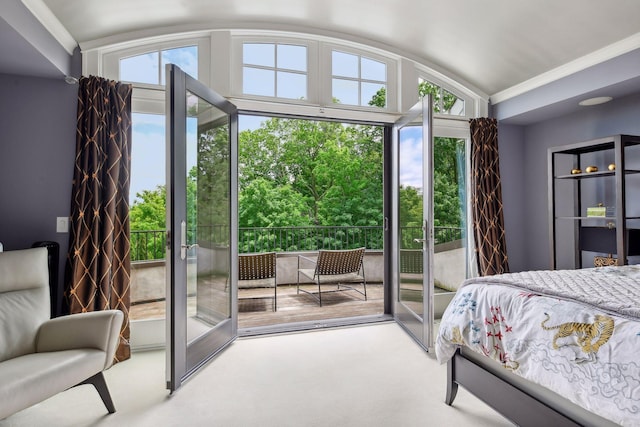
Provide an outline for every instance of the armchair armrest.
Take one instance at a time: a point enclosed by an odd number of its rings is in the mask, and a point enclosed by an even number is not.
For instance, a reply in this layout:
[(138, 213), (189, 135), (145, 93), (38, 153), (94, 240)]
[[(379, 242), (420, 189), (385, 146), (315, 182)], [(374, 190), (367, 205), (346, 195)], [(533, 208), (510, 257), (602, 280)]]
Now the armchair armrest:
[(124, 318), (123, 313), (119, 310), (105, 310), (100, 311), (74, 314), (51, 319), (41, 325), (36, 342), (36, 352), (60, 351), (73, 349), (92, 348), (106, 352), (105, 369), (111, 366), (119, 338), (120, 329)]

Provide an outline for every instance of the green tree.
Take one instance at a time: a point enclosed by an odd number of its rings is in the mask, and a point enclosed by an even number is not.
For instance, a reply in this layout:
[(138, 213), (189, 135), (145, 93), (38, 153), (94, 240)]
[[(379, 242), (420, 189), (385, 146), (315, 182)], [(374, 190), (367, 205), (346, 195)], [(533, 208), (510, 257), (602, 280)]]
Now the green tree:
[[(292, 190), (301, 196), (307, 207), (306, 211), (310, 223), (316, 225), (354, 225), (353, 221), (356, 217), (363, 224), (380, 224), (382, 215), (382, 172), (381, 141), (382, 131), (374, 132), (366, 126), (354, 126), (333, 122), (273, 118), (266, 121), (261, 128), (254, 131), (243, 131), (240, 135), (239, 163), (240, 167), (240, 193), (253, 181), (262, 178), (280, 186), (291, 185)], [(375, 213), (370, 207), (375, 205)]]
[(163, 184), (162, 186), (158, 186), (153, 190), (144, 190), (140, 193), (136, 193), (136, 199), (130, 209), (130, 226), (131, 230), (164, 230), (166, 227), (166, 189)]
[[(239, 150), (239, 227), (280, 227), (317, 225), (354, 227), (353, 234), (358, 232), (357, 226), (378, 226), (382, 224), (383, 187), (382, 160), (383, 128), (379, 126), (351, 125), (333, 122), (272, 118), (265, 121), (259, 129), (240, 132)], [(203, 230), (208, 226), (226, 226), (230, 223), (228, 202), (230, 185), (228, 161), (228, 126), (224, 124), (200, 131), (198, 150), (199, 164), (189, 171), (187, 195), (189, 210), (189, 229)], [(460, 190), (459, 184), (465, 181), (458, 166), (464, 147), (464, 140), (452, 138), (434, 138), (434, 198), (435, 226), (458, 227), (462, 224)], [(131, 208), (132, 230), (164, 229), (166, 196), (164, 187), (160, 186), (153, 190), (144, 190)], [(401, 225), (421, 227), (422, 221), (422, 194), (414, 187), (401, 188)], [(263, 242), (258, 239), (274, 239), (274, 236), (249, 238), (245, 243), (241, 242), (241, 251), (255, 251)], [(304, 236), (291, 236), (284, 239), (282, 250), (294, 250)], [(198, 238), (199, 242), (211, 240), (212, 244), (228, 244), (203, 235)], [(197, 210), (198, 214), (197, 223), (194, 214)]]
[[(458, 100), (456, 96), (439, 86), (424, 80), (418, 84), (418, 95), (420, 99), (429, 94), (432, 94), (433, 108), (434, 113), (445, 113), (449, 112)], [(383, 108), (386, 106), (386, 87), (381, 87), (368, 103), (371, 106), (375, 106)]]
[[(197, 216), (188, 216), (189, 230), (197, 230), (197, 241), (200, 246), (209, 247), (228, 246), (228, 230), (231, 224), (230, 213), (230, 188), (229, 129), (227, 120), (219, 122), (207, 122), (208, 128), (198, 127), (198, 158), (197, 165), (189, 171), (190, 180), (194, 185), (192, 189), (188, 188), (187, 199), (189, 204), (192, 199), (194, 204), (193, 211)], [(195, 240), (195, 236), (189, 235), (188, 239), (191, 244)], [(194, 192), (191, 200), (189, 197), (190, 191)]]
[(153, 190), (145, 190), (136, 194), (136, 198), (130, 210), (131, 245), (130, 249), (132, 260), (140, 260), (163, 259), (165, 256), (165, 236), (164, 231), (166, 228), (165, 222), (166, 214), (166, 191), (165, 186), (158, 186)]
[(420, 99), (421, 99), (428, 94), (432, 94), (433, 109), (434, 113), (445, 113), (449, 112), (456, 102), (458, 98), (454, 95), (439, 86), (427, 81), (421, 81), (418, 86), (418, 92)]
[(239, 222), (242, 227), (282, 227), (305, 226), (309, 225), (309, 220), (304, 201), (299, 193), (296, 193), (290, 185), (278, 186), (271, 181), (262, 178), (258, 178), (249, 184), (239, 195)]
[[(136, 195), (136, 199), (130, 209), (131, 246), (132, 259), (137, 260), (164, 259), (165, 254), (166, 206), (166, 186), (158, 185), (154, 190), (144, 190)], [(196, 200), (196, 171), (195, 167), (190, 170), (187, 182), (187, 210), (188, 224), (195, 224)]]
[(262, 230), (254, 232), (253, 228), (288, 227), (309, 226), (309, 218), (306, 205), (300, 194), (294, 191), (291, 185), (278, 186), (274, 182), (262, 178), (258, 178), (247, 186), (239, 195), (239, 219), (240, 227), (245, 229), (240, 236), (239, 247), (239, 252), (258, 252), (265, 247), (272, 248), (277, 251), (291, 251), (299, 249), (298, 245), (306, 242), (303, 230), (293, 230), (284, 236), (278, 232), (267, 233)]

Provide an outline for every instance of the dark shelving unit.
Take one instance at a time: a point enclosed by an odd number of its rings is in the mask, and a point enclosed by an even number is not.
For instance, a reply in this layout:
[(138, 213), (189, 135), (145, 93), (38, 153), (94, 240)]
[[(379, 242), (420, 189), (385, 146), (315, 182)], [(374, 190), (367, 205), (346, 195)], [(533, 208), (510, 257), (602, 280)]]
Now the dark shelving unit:
[[(628, 256), (640, 255), (640, 209), (634, 208), (631, 216), (627, 216), (628, 206), (627, 202), (628, 196), (640, 201), (640, 178), (635, 179), (633, 186), (628, 186), (629, 176), (640, 176), (640, 148), (633, 150), (632, 147), (640, 145), (640, 136), (615, 135), (609, 137), (554, 147), (548, 149), (548, 184), (549, 232), (551, 269), (564, 268), (583, 268), (583, 252), (592, 252), (598, 255), (612, 255), (618, 259), (618, 264), (628, 264)], [(586, 209), (600, 204), (614, 210), (606, 217), (587, 216)], [(585, 171), (588, 166), (596, 166), (599, 170), (589, 173)], [(607, 169), (610, 164), (616, 165), (614, 170)], [(564, 256), (563, 262), (559, 264), (559, 256)], [(573, 169), (582, 171), (579, 173), (572, 173)]]

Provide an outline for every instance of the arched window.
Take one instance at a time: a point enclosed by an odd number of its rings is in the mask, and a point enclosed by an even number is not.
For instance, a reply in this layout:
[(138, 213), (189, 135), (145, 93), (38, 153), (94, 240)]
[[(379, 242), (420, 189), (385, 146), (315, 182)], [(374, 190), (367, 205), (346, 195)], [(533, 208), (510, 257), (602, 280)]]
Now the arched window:
[(449, 115), (454, 116), (465, 116), (465, 100), (455, 95), (451, 92), (436, 84), (422, 78), (418, 78), (418, 96), (421, 99), (428, 94), (432, 94), (433, 106), (433, 110), (435, 114)]
[(354, 42), (316, 35), (270, 31), (232, 30), (211, 30), (190, 34), (170, 35), (139, 41), (134, 40), (115, 45), (91, 48), (83, 51), (83, 75), (92, 74), (134, 83), (133, 109), (138, 112), (162, 113), (164, 99), (158, 89), (163, 89), (165, 64), (174, 63), (191, 75), (247, 109), (305, 115), (391, 122), (394, 116), (409, 108), (422, 96), (429, 92), (433, 95), (435, 115), (465, 119), (486, 114), (486, 97), (457, 83), (455, 79), (433, 70), (426, 65), (392, 52)]
[(190, 46), (183, 46), (170, 49), (162, 49), (122, 58), (119, 61), (119, 80), (123, 81), (156, 85), (165, 85), (165, 65), (169, 63), (176, 64), (186, 72), (196, 78), (198, 78), (198, 45), (192, 45)]
[(333, 103), (361, 106), (375, 106), (383, 108), (387, 106), (386, 100), (387, 78), (387, 67), (385, 63), (362, 55), (350, 53), (338, 50), (332, 50), (331, 61), (332, 67), (331, 78)]

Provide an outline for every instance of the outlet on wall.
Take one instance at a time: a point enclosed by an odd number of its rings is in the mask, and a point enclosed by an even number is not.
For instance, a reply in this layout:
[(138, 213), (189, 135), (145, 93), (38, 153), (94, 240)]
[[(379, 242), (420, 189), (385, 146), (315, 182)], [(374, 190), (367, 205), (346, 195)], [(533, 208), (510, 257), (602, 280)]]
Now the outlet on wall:
[(69, 218), (67, 217), (57, 217), (56, 229), (57, 233), (67, 233), (69, 229)]

